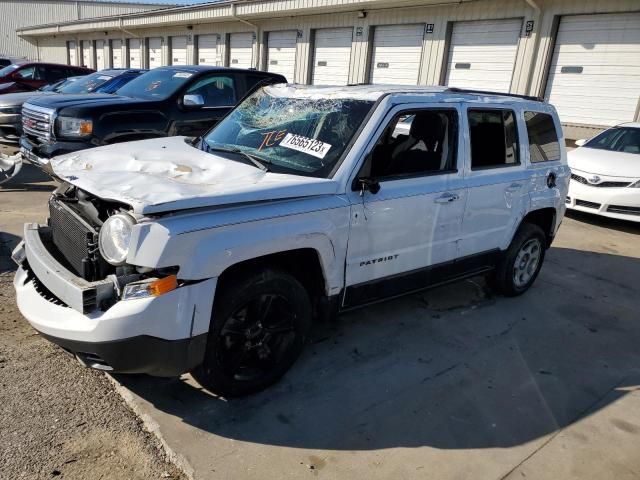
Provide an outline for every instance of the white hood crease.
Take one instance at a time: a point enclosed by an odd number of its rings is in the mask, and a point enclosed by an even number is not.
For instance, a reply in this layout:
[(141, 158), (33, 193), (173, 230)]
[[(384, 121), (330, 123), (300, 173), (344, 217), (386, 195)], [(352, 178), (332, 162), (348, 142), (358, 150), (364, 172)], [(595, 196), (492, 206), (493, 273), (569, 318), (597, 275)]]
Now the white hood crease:
[(133, 207), (135, 213), (145, 214), (236, 203), (330, 194), (336, 192), (336, 182), (328, 179), (265, 172), (252, 165), (218, 156), (195, 148), (185, 143), (185, 137), (169, 137), (107, 146), (60, 156), (51, 161), (52, 170), (62, 179), (101, 198), (125, 203)]

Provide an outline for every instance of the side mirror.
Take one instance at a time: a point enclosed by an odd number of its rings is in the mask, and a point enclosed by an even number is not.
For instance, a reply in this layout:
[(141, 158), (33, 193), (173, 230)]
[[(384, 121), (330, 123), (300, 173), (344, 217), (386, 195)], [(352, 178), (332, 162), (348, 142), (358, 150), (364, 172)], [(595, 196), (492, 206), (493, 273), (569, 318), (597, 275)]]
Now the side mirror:
[(198, 94), (188, 94), (183, 96), (183, 106), (189, 108), (202, 108), (205, 104), (203, 96)]
[(578, 139), (580, 140), (576, 140), (575, 143), (576, 146), (579, 147), (583, 146), (587, 141), (586, 139)]
[(377, 194), (380, 190), (380, 183), (376, 179), (365, 177), (360, 177), (355, 179), (352, 188), (355, 191), (360, 191), (361, 197), (365, 191), (369, 191), (372, 194)]

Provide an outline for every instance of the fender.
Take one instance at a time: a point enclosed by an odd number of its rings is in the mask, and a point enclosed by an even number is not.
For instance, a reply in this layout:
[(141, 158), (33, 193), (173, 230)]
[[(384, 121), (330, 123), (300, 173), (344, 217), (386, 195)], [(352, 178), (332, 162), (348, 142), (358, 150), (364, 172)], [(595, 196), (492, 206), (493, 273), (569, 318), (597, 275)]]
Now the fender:
[[(324, 274), (326, 295), (334, 295), (340, 292), (344, 278), (344, 266), (349, 230), (350, 208), (340, 200), (334, 208), (324, 209), (233, 224), (179, 232), (187, 220), (174, 218), (141, 224), (133, 233), (131, 243), (135, 247), (127, 260), (132, 264), (156, 268), (174, 266), (179, 266), (179, 278), (186, 280), (197, 280), (218, 277), (228, 268), (238, 263), (272, 254), (306, 248), (316, 250)], [(210, 220), (211, 213), (202, 216)]]

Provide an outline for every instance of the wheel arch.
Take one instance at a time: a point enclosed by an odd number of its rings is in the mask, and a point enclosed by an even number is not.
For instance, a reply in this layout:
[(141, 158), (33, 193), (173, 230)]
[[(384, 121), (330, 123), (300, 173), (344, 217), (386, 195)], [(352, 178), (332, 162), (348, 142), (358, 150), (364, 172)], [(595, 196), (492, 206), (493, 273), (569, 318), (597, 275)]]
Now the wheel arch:
[(518, 230), (523, 223), (530, 223), (539, 226), (543, 231), (547, 240), (546, 245), (547, 249), (551, 244), (555, 234), (555, 229), (557, 213), (555, 208), (551, 207), (547, 207), (534, 210), (527, 213), (522, 219), (518, 228)]
[(328, 297), (329, 285), (319, 250), (307, 247), (271, 253), (242, 261), (229, 266), (221, 272), (218, 278), (218, 288), (216, 292), (217, 297), (218, 291), (226, 285), (232, 284), (244, 277), (257, 271), (273, 269), (282, 271), (295, 277), (308, 292), (315, 312), (320, 312)]

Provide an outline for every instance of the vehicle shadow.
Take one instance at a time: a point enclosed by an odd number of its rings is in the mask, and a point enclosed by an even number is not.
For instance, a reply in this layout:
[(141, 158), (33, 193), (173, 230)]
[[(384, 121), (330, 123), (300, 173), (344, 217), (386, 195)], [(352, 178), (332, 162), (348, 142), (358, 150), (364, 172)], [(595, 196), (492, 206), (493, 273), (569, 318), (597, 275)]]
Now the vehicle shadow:
[(584, 223), (605, 228), (608, 228), (627, 233), (637, 234), (640, 235), (640, 222), (635, 222), (611, 218), (574, 210), (567, 209), (565, 215), (568, 217)]
[(56, 187), (56, 183), (52, 178), (36, 166), (29, 164), (23, 164), (21, 171), (17, 175), (16, 177), (3, 184), (0, 185), (0, 193), (16, 192), (21, 191), (53, 191)]
[[(117, 375), (117, 380), (155, 408), (203, 431), (225, 438), (261, 444), (311, 449), (360, 450), (428, 446), (443, 449), (467, 449), (517, 446), (561, 429), (626, 394), (623, 388), (640, 384), (640, 327), (636, 309), (617, 301), (617, 297), (638, 298), (640, 287), (636, 281), (624, 291), (612, 280), (618, 270), (636, 279), (640, 273), (640, 259), (553, 247), (539, 280), (527, 294), (516, 298), (492, 297), (481, 278), (458, 283), (340, 316), (337, 322), (317, 326), (310, 345), (296, 365), (280, 383), (265, 391), (247, 398), (224, 400), (208, 393), (187, 376), (177, 379)], [(603, 268), (598, 275), (580, 275), (591, 269), (594, 262)]]
[(16, 270), (16, 265), (11, 258), (11, 254), (13, 250), (21, 240), (21, 238), (15, 235), (6, 232), (0, 231), (0, 274), (10, 272)]

